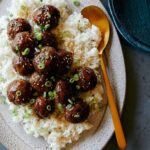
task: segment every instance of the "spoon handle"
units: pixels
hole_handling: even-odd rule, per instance
[[[101,61],[101,67],[103,75],[106,88],[106,93],[108,98],[108,102],[110,109],[111,113],[114,126],[117,142],[120,149],[123,150],[126,148],[126,142],[122,127],[119,115],[115,101],[115,99],[113,95],[113,94],[109,80],[108,75],[106,70],[106,66],[104,60],[104,54],[102,54],[100,55]]]

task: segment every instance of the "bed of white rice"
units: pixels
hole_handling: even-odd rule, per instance
[[[8,84],[12,81],[16,79],[23,78],[17,74],[14,70],[12,66],[12,60],[15,55],[12,51],[8,41],[7,32],[7,25],[9,20],[19,17],[26,18],[29,22],[33,24],[31,17],[32,12],[37,8],[45,4],[49,4],[53,5],[59,9],[61,13],[61,18],[59,26],[53,31],[56,35],[59,40],[59,48],[65,49],[74,53],[74,66],[81,66],[79,65],[90,67],[96,71],[99,82],[94,90],[85,93],[80,95],[91,107],[91,115],[100,110],[100,105],[102,100],[103,90],[102,86],[100,82],[100,76],[98,72],[99,64],[99,60],[98,51],[97,47],[101,39],[101,34],[97,27],[90,24],[88,20],[84,18],[81,14],[76,12],[72,13],[71,12],[66,3],[65,0],[43,0],[42,2],[39,0],[14,0],[11,6],[8,10],[8,14],[5,16],[1,16],[0,20],[1,24],[0,29],[0,91],[2,96],[6,97],[6,101],[9,106],[12,116],[13,120],[17,122],[23,123],[23,127],[26,133],[32,135],[36,137],[42,136],[49,144],[50,149],[54,150],[58,150],[66,146],[67,144],[79,139],[81,133],[86,130],[88,130],[93,126],[87,121],[77,124],[72,124],[62,119],[60,120],[55,113],[47,119],[40,120],[32,114],[32,109],[27,106],[17,106],[13,104],[8,101],[6,92]],[[36,24],[34,27],[37,28]]]

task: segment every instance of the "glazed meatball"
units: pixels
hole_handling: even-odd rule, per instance
[[[52,115],[52,113],[54,110],[54,101],[51,100],[41,96],[37,98],[36,101],[33,106],[33,109],[37,116],[42,119],[48,117],[51,113]]]
[[[90,108],[88,104],[84,102],[83,101],[83,100],[78,98],[77,100],[76,98],[76,102],[72,105],[67,105],[66,109],[65,110],[65,119],[70,122],[73,123],[79,123],[84,121],[88,118],[90,110]]]
[[[79,67],[81,68],[74,69],[73,74],[71,77],[70,82],[76,85],[76,88],[78,88],[83,91],[85,91],[92,90],[94,87],[95,89],[95,87],[97,83],[97,79],[96,75],[92,69],[87,67]]]
[[[47,92],[53,88],[53,81],[47,78],[45,75],[37,73],[38,72],[34,72],[31,76],[29,80],[30,83],[33,88],[39,92]]]
[[[35,46],[34,41],[35,41],[32,35],[28,32],[21,32],[17,34],[14,39],[12,43],[12,46],[13,50],[15,53],[20,55],[24,57],[32,57],[34,53],[34,44]]]
[[[9,22],[7,28],[7,33],[10,40],[14,39],[17,33],[26,31],[30,31],[31,30],[31,26],[30,25],[25,19],[21,18],[16,18],[18,19],[14,19]]]
[[[20,80],[16,80],[10,83],[7,90],[7,94],[8,98],[10,101],[11,102],[12,102],[17,105],[23,104],[29,102],[29,101],[31,97],[32,92],[32,88],[29,83],[30,82],[25,81],[27,80],[22,80],[22,79]]]
[[[55,35],[50,32],[46,31],[42,31],[44,32],[39,32],[35,33],[35,38],[37,41],[37,45],[38,47],[49,46],[56,48],[57,48],[58,42],[57,44],[57,40],[55,36]]]
[[[23,76],[26,76],[31,74],[34,70],[34,68],[31,60],[25,57],[17,56],[13,59],[13,66],[16,72]]]
[[[34,12],[33,17],[34,22],[41,26],[43,29],[44,30],[51,29],[57,26],[59,22],[60,14],[59,10],[53,6],[49,5],[45,5],[41,7]]]
[[[66,50],[62,50],[58,52],[59,60],[59,65],[58,74],[64,74],[68,72],[71,68],[73,61],[73,54],[70,52],[64,51]]]
[[[44,47],[39,54],[34,57],[33,62],[34,67],[37,72],[48,75],[49,74],[54,74],[56,71],[58,67],[58,56],[55,49],[51,47]]]
[[[62,80],[58,80],[56,84],[55,90],[56,92],[56,98],[55,99],[57,103],[63,104],[67,104],[68,103],[68,99],[74,96],[75,93],[72,88],[66,81]]]

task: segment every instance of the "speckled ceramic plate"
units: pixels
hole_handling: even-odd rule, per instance
[[[46,142],[41,138],[37,139],[28,135],[26,135],[21,125],[13,123],[10,118],[9,110],[8,110],[7,106],[3,106],[3,115],[5,112],[5,118],[2,114],[2,109],[0,112],[0,142],[4,144],[8,149],[13,150],[45,150],[46,148]],[[111,82],[117,101],[119,108],[120,112],[122,111],[125,98],[126,84],[126,77],[124,61],[122,50],[119,40],[118,36],[114,27],[110,19],[111,31],[111,37],[106,51],[107,53],[108,67],[109,73],[110,71]],[[91,134],[87,137],[74,144],[74,146],[68,146],[67,149],[82,150],[98,150],[103,149],[103,148],[106,144],[112,135],[114,130],[110,112],[108,107],[107,106],[106,112],[101,114],[105,117],[101,117],[101,123],[96,131]],[[81,7],[75,8],[73,8],[77,11],[79,11],[84,7],[88,5],[95,5],[100,7],[107,13],[103,6],[102,5],[99,1],[100,0],[81,0]],[[5,13],[6,9],[10,4],[10,0],[2,0],[0,4],[0,15],[3,15]],[[67,0],[68,2],[71,0]]]

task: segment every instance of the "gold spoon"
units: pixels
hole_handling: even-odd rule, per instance
[[[105,14],[99,7],[95,6],[86,6],[81,12],[84,17],[88,19],[89,19],[90,23],[95,25],[100,29],[102,36],[102,40],[99,46],[99,53],[101,61],[100,62],[103,75],[106,88],[106,93],[108,97],[108,101],[112,116],[112,118],[114,126],[116,137],[118,145],[118,147],[122,150],[124,150],[126,147],[126,142],[122,127],[120,120],[119,114],[116,106],[115,99],[113,95],[113,94],[109,80],[108,75],[106,70],[106,66],[104,62],[105,58],[103,53],[106,46],[109,40],[110,31],[109,22],[107,17]]]

